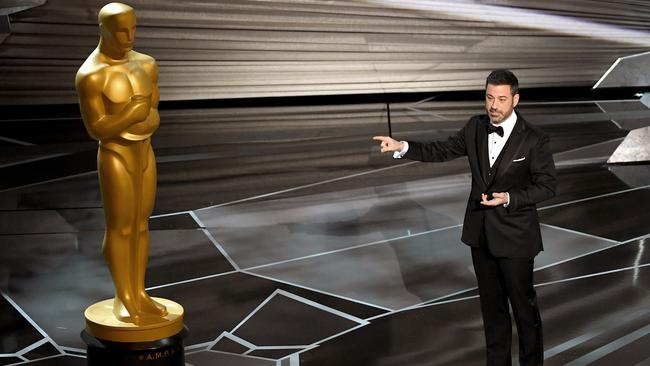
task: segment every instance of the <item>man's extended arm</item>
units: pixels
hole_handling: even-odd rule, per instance
[[[408,141],[408,149],[403,156],[407,159],[430,162],[438,162],[447,161],[467,154],[465,138],[465,127],[449,138],[445,141],[436,141],[422,142]],[[381,152],[401,152],[404,148],[404,143],[385,136],[375,136],[373,139],[381,142]]]

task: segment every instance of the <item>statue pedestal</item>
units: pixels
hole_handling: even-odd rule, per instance
[[[183,310],[182,306],[172,301],[160,298],[153,298],[158,302],[165,305],[169,314],[157,323],[138,326],[117,320],[113,314],[113,299],[105,300],[92,305],[85,310],[86,323],[86,329],[80,334],[87,346],[88,366],[134,366],[138,365],[157,366],[185,366],[182,340],[187,332],[183,325]]]

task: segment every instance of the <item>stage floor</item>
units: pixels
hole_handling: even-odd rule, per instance
[[[459,241],[470,178],[466,159],[434,164],[397,160],[381,154],[371,136],[389,133],[385,104],[354,105],[161,110],[161,126],[153,139],[158,165],[158,192],[154,216],[150,219],[151,251],[146,283],[151,295],[172,299],[185,307],[189,335],[185,340],[187,365],[286,366],[376,365],[387,366],[450,365],[484,365],[484,338],[469,248]],[[650,365],[650,250],[644,250],[650,238],[650,165],[609,165],[605,163],[629,130],[650,125],[650,111],[636,100],[597,102],[533,102],[520,105],[521,114],[550,134],[559,180],[557,196],[539,206],[545,249],[536,259],[535,283],[544,323],[545,365]],[[113,287],[101,254],[103,215],[95,165],[97,143],[89,139],[77,115],[60,113],[42,117],[35,113],[0,120],[0,249],[0,365],[85,365],[85,350],[79,334],[84,327],[83,310],[90,304],[113,296]],[[446,138],[483,109],[480,102],[432,102],[391,104],[392,134],[399,139]]]

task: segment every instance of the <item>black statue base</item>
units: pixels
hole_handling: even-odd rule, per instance
[[[184,350],[182,341],[187,332],[186,328],[183,331],[171,337],[155,341],[147,342],[128,342],[128,343],[108,341],[97,338],[91,335],[84,330],[81,334],[81,337],[87,345],[87,366],[184,366]]]

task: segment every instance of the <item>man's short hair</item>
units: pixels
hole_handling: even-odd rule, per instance
[[[519,85],[517,77],[511,71],[503,69],[499,69],[491,72],[486,80],[486,88],[488,84],[495,85],[510,85],[511,89],[511,93],[513,96],[518,93]]]

